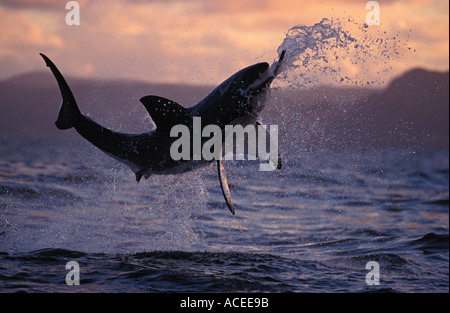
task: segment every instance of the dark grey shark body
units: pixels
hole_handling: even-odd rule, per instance
[[[263,108],[268,88],[276,75],[278,66],[271,70],[268,63],[259,63],[246,68],[236,73],[216,88],[206,97],[193,107],[185,108],[170,100],[156,96],[147,96],[140,99],[152,118],[156,125],[156,129],[142,134],[127,134],[111,131],[81,113],[74,97],[67,83],[61,73],[49,58],[41,54],[57,81],[62,95],[63,101],[56,125],[61,130],[75,128],[79,134],[98,148],[115,159],[129,166],[135,174],[138,183],[143,176],[147,178],[152,174],[173,174],[186,172],[205,165],[212,161],[200,160],[183,160],[175,161],[170,155],[170,147],[177,138],[169,136],[171,128],[176,125],[185,125],[192,131],[194,117],[201,117],[202,125],[214,124],[224,130],[225,125],[233,125],[240,124],[244,126],[254,124],[259,114]],[[219,159],[217,163],[222,190],[229,209],[234,215],[234,210],[222,163]],[[283,60],[283,52],[278,63]]]

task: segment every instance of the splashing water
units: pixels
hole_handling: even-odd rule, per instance
[[[319,84],[340,84],[358,86],[376,86],[386,83],[386,75],[392,70],[393,64],[402,57],[407,49],[408,39],[403,43],[399,38],[399,33],[391,37],[377,29],[375,31],[365,24],[361,25],[348,17],[344,23],[339,19],[332,20],[325,18],[313,26],[298,25],[293,27],[287,32],[286,37],[277,50],[280,55],[283,50],[286,50],[285,58],[278,77],[278,82],[282,85],[287,85],[291,87],[313,87]]]

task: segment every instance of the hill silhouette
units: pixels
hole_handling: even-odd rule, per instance
[[[430,147],[449,148],[449,73],[433,72],[421,69],[413,69],[392,80],[386,88],[379,90],[355,88],[342,88],[322,87],[306,90],[278,91],[275,101],[282,102],[284,107],[283,118],[277,118],[280,103],[266,106],[273,123],[282,123],[289,125],[289,130],[285,130],[285,141],[292,142],[292,137],[298,137],[296,144],[306,148],[310,147],[357,148],[390,147]]]
[[[355,88],[344,88],[321,86],[308,90],[274,89],[262,116],[265,124],[278,124],[282,143],[302,148],[319,147],[352,148],[391,147],[449,147],[449,73],[432,72],[422,69],[413,69],[396,78],[385,88],[380,90]],[[195,104],[210,92],[215,86],[197,86],[147,83],[136,81],[126,81],[114,80],[106,81],[65,77],[73,91],[82,112],[105,126],[114,130],[129,133],[138,133],[145,132],[154,127],[150,118],[139,100],[144,95],[156,95],[166,97],[188,107]],[[69,140],[79,139],[75,131],[58,131],[54,125],[61,102],[61,96],[55,80],[50,73],[36,72],[14,77],[0,82],[0,138],[21,139],[50,138]]]

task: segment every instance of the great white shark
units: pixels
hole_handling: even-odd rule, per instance
[[[226,125],[257,125],[258,116],[264,107],[270,85],[277,75],[286,51],[282,51],[278,61],[271,66],[265,62],[252,65],[239,71],[227,79],[202,100],[190,108],[185,108],[173,101],[157,96],[146,96],[140,99],[156,125],[156,129],[140,134],[126,134],[113,131],[102,126],[87,116],[82,114],[71,90],[61,73],[52,61],[45,54],[40,54],[55,77],[62,95],[63,102],[56,122],[56,127],[61,130],[74,128],[83,137],[109,156],[127,165],[135,173],[137,182],[143,177],[147,178],[153,174],[172,174],[183,173],[205,165],[212,161],[200,160],[181,160],[175,161],[170,155],[170,148],[176,138],[170,136],[170,129],[176,125],[185,125],[192,130],[194,117],[201,117],[202,124],[207,125],[213,124],[218,126],[223,130]],[[235,212],[222,161],[218,159],[217,164],[221,188],[228,207],[234,216]],[[278,159],[277,169],[281,169],[281,159]]]

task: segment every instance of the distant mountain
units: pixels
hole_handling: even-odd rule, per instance
[[[264,123],[279,125],[281,145],[291,145],[302,148],[321,147],[351,148],[390,147],[408,146],[413,147],[449,147],[449,73],[432,72],[421,69],[413,69],[396,78],[383,90],[355,88],[319,87],[307,90],[278,89],[272,90],[271,97],[262,115]],[[89,115],[105,126],[118,131],[133,133],[145,132],[153,127],[152,122],[139,100],[142,96],[153,94],[169,98],[187,107],[193,105],[209,93],[215,86],[198,86],[159,84],[152,84],[135,81],[108,81],[81,79],[67,77],[82,112]],[[60,93],[55,80],[51,74],[38,72],[22,75],[0,82],[0,138],[58,138],[68,140],[79,139],[74,131],[58,131],[54,125],[61,101]]]
[[[449,73],[432,72],[421,69],[413,69],[394,79],[386,88],[381,90],[321,87],[310,90],[302,90],[278,92],[274,104],[268,106],[269,116],[280,125],[284,125],[284,136],[285,144],[292,144],[305,148],[313,147],[356,148],[387,147],[449,147]]]
[[[390,146],[394,147],[401,146],[426,146],[449,147],[449,73],[442,73],[432,72],[421,69],[414,69],[393,80],[383,91],[374,93],[367,98],[359,100],[356,105],[357,109],[351,119],[346,118],[343,122],[349,128],[354,130],[348,137],[354,144],[374,146]],[[360,134],[355,130],[360,129]]]

